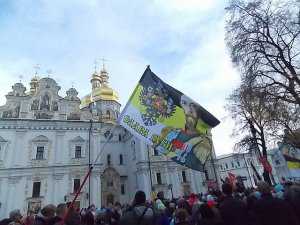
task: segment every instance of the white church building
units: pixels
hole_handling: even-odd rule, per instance
[[[34,211],[43,206],[50,203],[56,204],[71,201],[73,198],[96,155],[100,152],[100,158],[96,164],[89,179],[81,192],[76,204],[81,207],[86,207],[90,204],[94,204],[98,207],[118,201],[122,203],[131,202],[137,189],[145,191],[150,199],[151,183],[154,191],[164,191],[166,197],[179,197],[193,192],[198,193],[207,191],[207,179],[213,176],[210,169],[206,174],[191,170],[174,163],[159,155],[124,129],[116,124],[116,119],[120,112],[120,105],[118,101],[118,94],[108,84],[109,75],[104,68],[99,72],[92,73],[91,81],[91,93],[80,100],[76,89],[70,88],[63,97],[60,92],[60,87],[53,78],[46,77],[40,79],[34,75],[29,85],[29,90],[21,83],[17,83],[12,86],[12,91],[6,95],[6,104],[0,107],[0,218],[6,217],[11,210],[20,209],[25,214],[29,209]]]

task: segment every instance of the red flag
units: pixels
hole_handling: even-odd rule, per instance
[[[272,171],[272,168],[266,157],[263,156],[259,158],[259,160],[263,166],[265,170],[269,173],[273,172]]]

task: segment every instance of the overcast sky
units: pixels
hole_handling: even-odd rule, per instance
[[[14,83],[20,80],[19,75],[23,76],[22,81],[28,89],[28,84],[34,73],[34,64],[40,64],[40,76],[46,76],[46,70],[53,70],[51,77],[55,79],[62,88],[60,95],[64,97],[66,89],[73,85],[79,92],[80,97],[86,95],[91,89],[89,80],[94,67],[94,61],[103,57],[107,59],[106,66],[110,76],[110,84],[120,93],[120,102],[124,105],[147,65],[151,65],[151,70],[164,80],[195,100],[222,121],[213,131],[214,145],[218,155],[232,151],[234,141],[231,137],[233,123],[229,118],[224,109],[225,99],[237,85],[239,81],[238,73],[232,67],[224,41],[224,14],[225,0],[52,0],[0,0],[0,101],[1,105],[5,103],[4,95],[8,93]]]

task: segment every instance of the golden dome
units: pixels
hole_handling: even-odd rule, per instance
[[[92,102],[91,99],[90,94],[85,96],[81,99],[80,109],[84,108],[89,107],[90,103]]]
[[[102,69],[99,76],[99,74],[95,72],[92,76],[91,80],[92,86],[92,93],[83,97],[81,100],[81,103],[80,108],[84,108],[89,107],[90,103],[95,102],[100,100],[109,101],[114,101],[118,102],[119,98],[118,93],[108,85],[108,79],[109,77],[107,72],[103,69],[103,71]]]
[[[107,86],[102,86],[102,87],[94,89],[92,92],[92,96],[91,98],[93,102],[100,100],[114,101],[118,101],[119,100],[118,93],[111,88]]]

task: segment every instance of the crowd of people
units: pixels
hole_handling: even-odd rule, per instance
[[[229,183],[222,184],[222,191],[214,190],[204,195],[200,194],[192,194],[185,198],[173,199],[169,200],[164,198],[163,192],[159,192],[156,198],[151,201],[147,201],[145,193],[141,191],[136,192],[135,197],[131,205],[122,205],[118,202],[108,207],[97,208],[93,205],[86,209],[76,210],[67,204],[60,204],[56,206],[50,204],[41,209],[37,215],[29,215],[22,217],[20,210],[15,210],[10,213],[9,217],[0,221],[0,225],[257,225],[295,225],[300,224],[300,184],[278,184],[272,187],[265,182],[260,182],[255,189],[245,189],[235,187]]]

